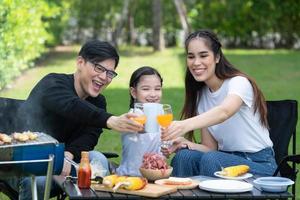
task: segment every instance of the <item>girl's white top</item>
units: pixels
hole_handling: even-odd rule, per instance
[[[225,80],[222,85],[217,91],[213,92],[206,86],[203,88],[201,97],[199,96],[200,100],[198,106],[198,114],[205,112],[221,104],[228,94],[234,94],[239,96],[244,101],[239,111],[222,123],[207,128],[218,143],[218,149],[225,151],[256,152],[268,147],[272,147],[273,144],[269,136],[268,129],[260,124],[260,115],[258,111],[254,114],[253,110],[254,104],[253,88],[248,79],[241,76],[238,76]]]
[[[141,176],[139,169],[142,164],[143,159],[143,155],[148,152],[158,153],[162,153],[160,151],[160,146],[161,142],[160,137],[160,132],[158,131],[159,132],[141,133],[122,133],[121,140],[122,138],[122,158],[120,166],[116,169],[117,174],[120,175],[137,176]]]

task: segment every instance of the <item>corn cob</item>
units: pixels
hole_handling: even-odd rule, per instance
[[[105,176],[103,179],[102,183],[107,187],[111,188],[114,187],[114,186],[116,183],[118,177],[115,173],[114,175]]]
[[[244,165],[237,165],[235,166],[227,167],[223,169],[222,170],[221,174],[225,176],[234,177],[242,175],[248,172],[250,168],[248,167],[250,166]]]
[[[139,177],[127,177],[125,181],[130,183],[126,185],[125,184],[124,189],[129,190],[139,190],[145,187],[147,183],[147,179]]]
[[[147,183],[147,179],[140,177],[126,177],[122,182],[118,182],[113,189],[114,192],[121,188],[128,190],[139,190],[145,187]]]

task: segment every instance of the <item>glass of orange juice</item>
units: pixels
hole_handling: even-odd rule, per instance
[[[143,124],[141,125],[145,125],[145,124],[147,120],[147,118],[144,112],[144,107],[143,103],[134,103],[133,113],[137,114],[137,117],[130,118],[133,120],[138,123]],[[145,132],[143,131],[136,133],[131,133],[131,136],[130,134],[129,139],[136,142],[138,141],[138,137],[137,134],[140,134]]]
[[[133,112],[137,114],[139,116],[132,118],[132,119],[137,122],[143,125],[146,123],[147,118],[145,114],[144,113],[144,107],[143,103],[135,103],[134,106]]]
[[[165,128],[169,126],[173,120],[173,114],[172,110],[171,105],[167,104],[163,104],[162,107],[162,113],[159,115],[157,115],[157,121],[160,126]],[[161,147],[165,148],[169,148],[172,145],[170,141],[162,141],[161,146]]]

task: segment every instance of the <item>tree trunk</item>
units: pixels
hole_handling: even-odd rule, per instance
[[[188,22],[187,17],[186,7],[183,1],[181,0],[174,0],[174,3],[176,7],[177,11],[179,15],[182,28],[183,29],[185,38],[187,37],[190,31],[190,27]]]
[[[115,47],[118,48],[118,39],[120,36],[123,28],[127,19],[129,7],[130,0],[124,0],[123,2],[123,6],[121,15],[120,19],[117,24],[116,27],[115,31],[112,34],[112,42]]]
[[[153,26],[152,32],[153,38],[153,45],[154,51],[160,51],[164,49],[164,40],[162,30],[161,31],[162,17],[161,0],[153,0],[152,3],[152,10],[153,22],[152,20]]]
[[[130,45],[135,45],[136,43],[137,35],[135,31],[134,20],[134,18],[131,11],[130,10],[128,17],[128,21],[129,37]]]

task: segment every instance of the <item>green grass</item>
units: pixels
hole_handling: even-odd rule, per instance
[[[182,48],[171,48],[159,53],[155,53],[149,48],[126,47],[121,49],[120,53],[121,55],[120,63],[117,69],[119,75],[104,92],[108,103],[108,111],[116,114],[120,114],[128,111],[128,105],[129,101],[128,88],[129,79],[132,72],[137,68],[145,65],[152,66],[158,69],[162,75],[164,80],[163,91],[163,102],[171,104],[175,114],[175,118],[178,118],[183,103],[184,95],[184,73],[185,69],[184,52]],[[248,74],[256,80],[259,86],[268,100],[284,99],[297,99],[300,103],[300,52],[296,51],[282,50],[226,50],[224,53],[231,62],[240,69]],[[22,76],[13,81],[8,88],[0,92],[0,96],[7,97],[25,99],[33,87],[44,75],[52,72],[65,73],[71,73],[75,71],[75,60],[79,47],[75,46],[64,51],[53,52],[41,62],[39,63],[37,68],[33,68],[24,72]],[[121,154],[120,134],[113,131],[105,130],[100,139],[96,149],[103,151],[112,151]],[[297,152],[300,153],[300,140],[298,136],[298,141]],[[296,129],[300,130],[299,123]],[[113,160],[119,162],[120,158]],[[300,179],[298,179],[298,187],[300,184]],[[298,196],[300,196],[300,190],[298,189]]]

